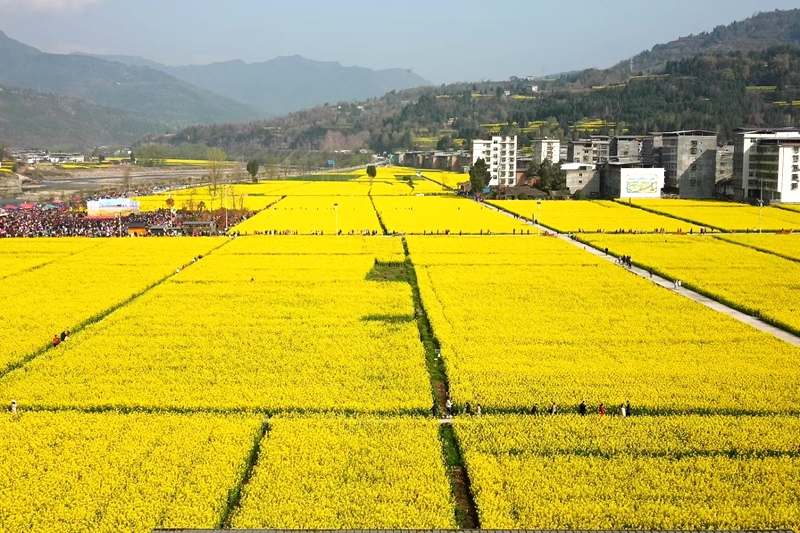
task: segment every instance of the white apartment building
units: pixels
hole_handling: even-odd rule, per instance
[[[733,177],[736,200],[759,199],[788,203],[800,203],[800,129],[790,128],[777,128],[773,129],[738,130],[734,153],[734,166]]]
[[[559,163],[561,156],[561,144],[559,139],[548,139],[537,139],[533,140],[533,160],[538,163],[541,163],[548,159],[552,163]]]
[[[516,185],[517,161],[517,136],[494,136],[488,140],[472,140],[472,163],[475,164],[481,157],[488,164],[491,176],[490,186],[512,186]]]

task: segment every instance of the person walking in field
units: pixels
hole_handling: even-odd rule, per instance
[[[555,401],[553,401],[550,408],[549,413],[551,415],[556,415],[557,413],[557,406]]]
[[[433,404],[431,410],[432,414],[434,418],[438,418],[439,413],[436,399],[434,399]]]
[[[629,401],[627,401],[625,406],[626,412],[626,417],[628,417],[632,416],[631,406]]]
[[[477,417],[481,417],[482,415],[482,407],[480,403],[478,403],[476,407],[476,415]]]
[[[601,417],[605,416],[606,413],[604,404],[602,402],[599,407],[599,414]]]
[[[12,400],[10,409],[11,413],[17,413],[17,404],[16,400]]]
[[[446,402],[446,412],[447,418],[452,418],[452,411],[453,405],[450,399],[448,398]]]
[[[54,335],[52,343],[53,343],[53,348],[56,348],[60,343],[61,342],[59,337],[58,335]]]
[[[621,417],[625,418],[627,415],[625,404],[621,404],[620,409],[620,411]]]
[[[466,402],[465,407],[465,413],[468,415],[472,415],[472,411],[471,404],[468,402]]]
[[[585,401],[582,401],[580,405],[579,406],[579,412],[580,416],[586,416],[587,412],[587,406]]]
[[[536,416],[538,415],[538,404],[534,404],[531,410],[531,415]]]

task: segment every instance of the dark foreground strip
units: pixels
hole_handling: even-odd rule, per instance
[[[444,413],[444,406],[449,394],[449,383],[444,363],[437,353],[440,348],[440,344],[434,333],[422,300],[415,267],[411,259],[407,241],[403,237],[402,242],[406,258],[407,279],[412,289],[412,295],[420,340],[425,349],[426,365],[430,378],[433,400],[440,413]],[[464,462],[459,442],[452,425],[440,425],[440,441],[448,473],[450,477],[451,493],[456,503],[455,516],[457,525],[462,528],[475,529],[479,528],[479,519],[466,466]]]
[[[217,526],[226,529],[230,529],[232,517],[241,504],[243,490],[252,477],[256,465],[259,459],[264,439],[268,438],[270,429],[269,421],[267,418],[263,423],[258,434],[255,439],[253,447],[248,455],[246,463],[241,476],[234,488],[229,491],[227,500],[227,504],[221,516]]]

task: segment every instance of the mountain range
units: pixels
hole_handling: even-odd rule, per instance
[[[310,60],[298,55],[276,58],[267,62],[249,63],[238,60],[201,65],[170,67],[136,56],[92,56],[133,66],[147,67],[161,71],[185,82],[250,106],[270,115],[280,115],[326,103],[336,103],[342,101],[364,100],[380,96],[390,91],[430,85],[432,84],[409,70],[399,69],[389,69],[376,71],[361,67],[346,67],[337,62],[325,62]]]
[[[399,69],[379,71],[308,60],[299,56],[280,58],[262,63],[249,64],[239,61],[199,66],[169,67],[146,59],[124,56],[99,57],[80,54],[67,55],[46,53],[15,40],[0,31],[0,85],[7,88],[5,95],[0,95],[0,102],[8,102],[11,93],[23,110],[49,102],[48,108],[26,113],[0,111],[0,123],[6,126],[0,133],[0,141],[20,145],[35,143],[44,146],[61,145],[65,140],[61,133],[68,126],[75,129],[76,135],[68,141],[74,146],[81,143],[126,144],[145,131],[156,132],[192,125],[251,121],[324,103],[376,97],[386,92],[429,83],[411,72]],[[28,90],[10,93],[12,86]]]

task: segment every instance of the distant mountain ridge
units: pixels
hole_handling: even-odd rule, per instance
[[[227,98],[193,86],[164,72],[143,66],[134,66],[81,55],[65,55],[45,53],[15,40],[0,32],[0,83],[25,88],[77,98],[96,104],[126,110],[154,120],[176,126],[185,126],[190,124],[253,120],[263,118],[266,114]]]
[[[267,62],[249,63],[239,60],[214,63],[205,65],[167,66],[139,57],[131,56],[91,56],[132,66],[144,66],[159,70],[193,85],[256,108],[265,113],[280,115],[326,103],[363,100],[378,97],[392,91],[431,85],[431,83],[409,70],[401,69],[372,70],[364,67],[346,67],[337,62],[315,61],[297,55],[278,57]]]

